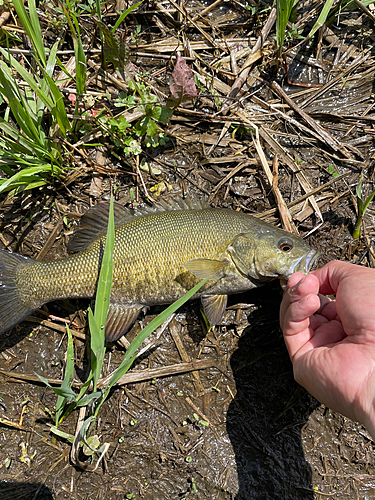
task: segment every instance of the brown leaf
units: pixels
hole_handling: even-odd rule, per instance
[[[171,95],[169,96],[167,104],[168,107],[176,107],[181,104],[184,100],[197,97],[198,93],[194,80],[194,76],[193,72],[186,62],[184,58],[180,56],[177,56],[177,60],[173,71],[170,78],[170,82],[169,86]]]

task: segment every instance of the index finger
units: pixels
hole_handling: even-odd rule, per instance
[[[312,293],[317,295],[319,287],[318,282],[315,277],[308,275],[306,276],[301,273],[294,273],[290,278],[287,284],[287,288],[284,292],[283,299],[280,306],[280,323],[282,326],[287,310],[293,302],[297,302],[304,297]]]
[[[310,273],[318,278],[320,286],[319,289],[320,293],[326,295],[336,295],[340,282],[345,278],[347,278],[354,274],[359,277],[358,275],[363,273],[367,276],[369,269],[367,268],[346,262],[338,261],[332,261],[320,268],[315,270]]]

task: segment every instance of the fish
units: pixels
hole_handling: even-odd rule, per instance
[[[180,198],[167,202],[161,202],[155,207],[148,207],[134,211],[118,203],[114,204],[115,235],[113,254],[113,279],[108,317],[105,329],[106,340],[113,343],[128,330],[145,307],[172,303],[205,278],[209,279],[193,298],[200,298],[204,312],[211,326],[219,323],[226,309],[228,294],[244,292],[277,278],[287,280],[293,272],[308,273],[318,254],[301,238],[245,213],[228,209],[210,207],[206,202],[189,198]],[[84,214],[76,231],[68,244],[68,250],[76,252],[64,258],[50,261],[37,261],[4,249],[0,249],[0,334],[7,332],[44,304],[51,301],[69,298],[93,298],[95,294],[106,237],[109,214],[109,203],[103,202],[93,207]]]

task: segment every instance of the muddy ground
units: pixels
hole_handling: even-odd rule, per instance
[[[87,352],[86,308],[90,302],[74,300],[51,303],[0,339],[0,369],[9,375],[0,374],[0,500],[118,500],[122,499],[309,500],[332,497],[338,500],[375,499],[375,445],[365,428],[320,404],[294,381],[292,368],[277,320],[282,291],[276,282],[242,295],[231,297],[228,310],[219,325],[208,334],[195,301],[184,306],[161,335],[135,363],[132,370],[159,368],[190,360],[210,360],[210,368],[171,376],[154,378],[115,389],[99,414],[96,433],[111,446],[97,472],[84,471],[70,462],[70,444],[50,434],[56,397],[52,390],[31,380],[35,374],[61,379],[67,347],[65,328],[55,317],[74,320],[82,335],[74,338],[77,381],[83,374]],[[166,199],[186,193],[210,198],[212,205],[243,210],[280,225],[277,197],[270,186],[256,146],[260,144],[270,169],[276,152],[280,160],[278,186],[301,236],[322,253],[319,265],[337,258],[374,268],[374,213],[370,206],[365,218],[362,238],[355,241],[351,235],[356,216],[355,188],[363,171],[365,193],[373,190],[375,146],[373,23],[363,12],[343,13],[339,22],[312,44],[288,53],[289,80],[301,84],[316,83],[317,87],[298,87],[289,83],[281,66],[275,74],[273,31],[264,46],[263,68],[254,65],[229,115],[219,114],[225,95],[235,80],[224,63],[223,72],[207,74],[203,61],[189,62],[203,83],[198,100],[177,109],[165,130],[170,138],[165,147],[145,149],[140,159],[146,159],[155,171],[140,171],[135,161],[117,152],[104,133],[95,139],[102,145],[85,149],[86,159],[78,156],[65,181],[55,181],[51,186],[0,197],[1,247],[35,258],[53,259],[67,255],[66,244],[81,213],[101,200],[108,200],[112,189],[118,202],[129,206],[132,188],[140,204],[147,202],[144,188]],[[190,40],[196,52],[182,51],[185,56],[206,58],[213,68],[215,55],[196,29],[177,32],[179,25],[168,24],[168,15],[150,4],[128,19],[126,37],[141,24],[143,34],[131,50],[158,55],[171,53],[181,40]],[[205,29],[220,40],[226,37],[235,52],[253,45],[270,12],[253,14],[234,2],[216,7]],[[345,147],[348,157],[298,125],[305,123],[259,78],[278,82],[287,93]],[[134,55],[134,63],[149,74],[146,81],[165,92],[174,63]],[[109,345],[105,369],[111,372],[124,356],[121,345]],[[300,28],[305,36],[313,24],[306,15],[316,4],[310,3],[299,12]],[[153,307],[134,326],[127,336],[131,338],[161,310]],[[78,416],[76,411],[61,424],[61,430],[73,434]],[[186,352],[183,360],[175,342],[179,337]],[[221,139],[220,132],[228,119],[233,125]],[[203,5],[193,1],[185,6],[195,12]],[[320,187],[308,203],[303,195]],[[103,88],[93,79],[90,88]],[[49,327],[41,324],[49,313]],[[258,126],[260,139],[254,136]]]

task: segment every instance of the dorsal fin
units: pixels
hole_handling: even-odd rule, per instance
[[[85,250],[96,240],[105,234],[106,234],[108,223],[110,202],[103,202],[91,208],[82,216],[78,228],[68,243],[68,250],[76,252]],[[134,215],[133,211],[117,203],[114,203],[114,216],[115,226],[123,224],[126,220],[130,220]]]
[[[106,234],[108,223],[110,202],[103,202],[89,209],[82,217],[77,229],[68,243],[68,250],[75,252],[86,250],[92,243]],[[174,210],[200,210],[210,207],[206,201],[187,197],[183,199],[180,196],[175,199],[165,200],[156,200],[154,206],[146,206],[133,210],[114,202],[114,216],[115,228],[121,225],[135,217],[157,212],[162,212]]]

